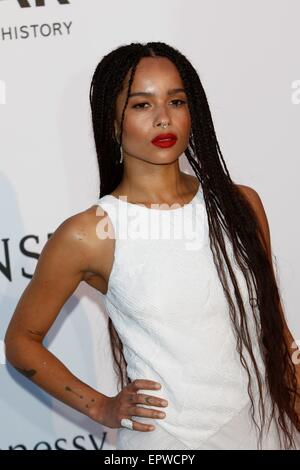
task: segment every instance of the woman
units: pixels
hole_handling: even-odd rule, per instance
[[[177,50],[160,41],[144,44],[134,43],[120,47],[105,56],[95,69],[90,92],[93,127],[101,180],[100,197],[95,205],[63,222],[52,235],[42,251],[33,278],[21,297],[6,334],[7,359],[19,370],[49,393],[106,426],[119,429],[117,449],[195,449],[296,448],[300,430],[298,396],[299,371],[292,360],[294,341],[285,320],[272,264],[269,227],[261,200],[253,188],[233,183],[218,145],[206,96],[197,73],[186,57]],[[42,341],[64,303],[81,281],[85,281],[103,293],[109,317],[109,328],[115,361],[122,386],[116,397],[107,397],[76,378],[61,362],[42,346]],[[179,157],[184,152],[196,176],[180,172]],[[181,232],[181,237],[152,236],[157,227]],[[137,228],[143,231],[143,236],[137,236]],[[158,415],[163,406],[167,413]]]

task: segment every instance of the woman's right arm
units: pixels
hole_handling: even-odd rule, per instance
[[[107,249],[107,240],[97,237],[96,225],[107,215],[98,215],[94,207],[90,209],[71,217],[61,224],[46,243],[39,258],[33,277],[21,296],[7,330],[5,338],[6,356],[9,362],[20,372],[54,397],[103,425],[113,428],[120,428],[121,418],[130,418],[134,415],[154,418],[165,418],[158,415],[158,410],[137,406],[141,404],[161,407],[166,405],[160,397],[138,393],[140,389],[157,390],[153,380],[138,379],[126,386],[114,397],[109,397],[99,392],[80,380],[53,354],[43,346],[43,340],[64,304],[75,290],[80,282],[92,273],[99,277],[99,267]],[[149,424],[134,422],[133,429],[142,432],[147,432],[152,430]]]
[[[25,289],[16,307],[5,336],[6,356],[9,362],[21,373],[53,396],[86,415],[101,422],[101,411],[108,397],[102,394],[81,381],[53,354],[43,346],[43,340],[64,304],[84,278],[85,273],[91,270],[95,244],[101,250],[101,244],[96,236],[96,218],[87,211],[71,217],[63,222],[52,235],[45,245],[39,258],[33,277]]]

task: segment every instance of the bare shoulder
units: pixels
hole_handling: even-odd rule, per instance
[[[42,340],[65,303],[75,290],[81,281],[87,281],[87,276],[101,268],[103,264],[103,246],[96,233],[96,223],[98,219],[94,207],[67,218],[62,222],[52,234],[44,246],[38,260],[34,274],[23,293],[16,307],[6,338],[9,341],[14,338],[16,331],[27,336],[29,329],[38,332],[38,339]],[[105,287],[105,280],[101,280],[101,276],[96,274],[91,285],[102,292]]]
[[[258,217],[260,218],[262,223],[265,224],[267,221],[267,219],[263,204],[261,199],[257,191],[253,188],[249,186],[238,184],[235,185],[242,194],[247,200],[250,204]]]
[[[257,204],[257,198],[259,198],[259,196],[255,189],[249,186],[240,184],[235,184],[235,185],[239,190],[249,201],[250,202],[255,204],[256,202]]]
[[[85,280],[93,274],[97,274],[101,275],[101,264],[99,260],[104,252],[106,247],[105,241],[99,237],[97,230],[97,224],[101,221],[109,222],[107,215],[100,206],[94,205],[87,209],[69,217],[62,222],[52,234],[44,248],[48,254],[48,258],[55,253],[56,258],[60,254],[66,263],[76,263],[78,268],[82,271],[82,280]]]
[[[75,214],[69,217],[62,222],[51,236],[51,240],[55,243],[57,241],[63,242],[65,241],[74,245],[78,248],[82,245],[87,247],[94,243],[97,239],[96,232],[96,223],[107,215],[103,212],[102,216],[97,210],[97,206],[92,206],[81,212]]]
[[[262,231],[263,241],[267,249],[269,255],[271,258],[271,247],[270,230],[268,221],[266,213],[264,207],[263,203],[257,191],[253,188],[246,185],[237,184],[235,185],[250,204],[256,215],[259,223],[259,225]]]

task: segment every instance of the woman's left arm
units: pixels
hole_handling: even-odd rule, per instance
[[[268,222],[264,207],[260,198],[257,192],[253,188],[243,185],[236,185],[238,188],[247,199],[251,205],[257,216],[260,226],[263,238],[262,240],[264,244],[274,272],[274,268],[272,260],[272,255],[271,242],[270,231]],[[300,387],[300,362],[298,358],[300,351],[287,324],[286,319],[281,302],[279,302],[279,307],[284,323],[284,333],[286,341],[292,360],[296,367],[297,378],[299,389]],[[300,412],[300,403],[299,405],[299,414]]]

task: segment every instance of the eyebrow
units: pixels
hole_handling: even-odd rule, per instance
[[[129,97],[130,98],[134,96],[155,96],[155,94],[154,93],[146,92],[135,92],[130,94]],[[173,95],[180,92],[184,92],[185,94],[185,89],[181,88],[175,88],[173,89],[169,89],[167,93],[169,95]]]

